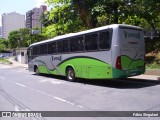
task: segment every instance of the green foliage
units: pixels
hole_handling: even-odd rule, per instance
[[[83,25],[82,27],[86,29],[93,28],[99,26],[103,26],[109,24],[117,23],[121,23],[135,25],[145,27],[145,26],[150,27],[154,30],[160,27],[160,14],[159,10],[160,2],[157,0],[65,0],[46,0],[47,3],[54,7],[51,12],[50,15],[49,19],[50,23],[57,24],[60,18],[64,18],[65,22],[68,18],[63,16],[67,16],[65,15],[69,13],[69,17],[69,18],[73,16],[74,16],[74,14],[70,14],[71,12],[65,9],[70,7],[70,10],[72,10],[78,15],[74,17],[77,18],[78,16]],[[64,23],[63,22],[59,22],[60,23],[57,28],[60,28],[58,31],[60,30],[60,34],[67,32],[65,31],[61,31],[61,27],[63,28],[64,27]]]
[[[21,29],[10,32],[9,36],[8,37],[9,41],[9,45],[11,49],[13,49],[21,47],[27,47],[31,44],[30,43],[40,42],[39,41],[45,40],[47,39],[47,35],[43,33],[44,31],[42,28],[42,34],[40,33],[36,35],[32,35],[32,41],[31,38],[31,31],[30,29],[25,28],[21,28]],[[38,30],[40,31],[40,30],[39,28],[35,28],[31,30]]]
[[[10,32],[8,37],[9,41],[9,45],[11,49],[13,48],[17,48],[18,44],[18,40],[20,40],[20,35],[19,31],[15,30],[17,31],[14,31]]]
[[[139,26],[145,29],[150,29],[155,30],[160,29],[160,11],[159,7],[160,5],[160,1],[158,0],[46,0],[46,1],[49,5],[53,6],[53,9],[49,12],[48,12],[43,16],[44,20],[44,25],[46,28],[46,33],[49,37],[53,37],[58,35],[65,34],[71,32],[75,32],[83,30],[115,23],[124,24],[128,24],[132,25]]]
[[[0,52],[5,51],[8,47],[8,40],[7,40],[0,38]]]
[[[42,13],[40,17],[40,20],[43,26],[46,27],[53,24],[52,20],[49,20],[50,11],[49,13],[48,11],[43,13]]]
[[[4,44],[0,44],[0,52],[5,50],[6,48]]]
[[[66,1],[66,0],[65,1],[55,0],[51,0],[50,3],[55,7],[49,12],[51,13],[47,16],[48,18],[48,22],[53,24],[46,27],[46,34],[50,37],[48,38],[54,37],[58,35],[64,35],[62,34],[77,32],[83,29],[84,29],[83,25],[79,18],[79,17],[75,11],[73,6],[71,6],[71,2],[70,0]],[[53,2],[55,3],[52,3]]]
[[[0,62],[3,63],[10,63],[10,61],[9,61],[4,58],[0,58]]]
[[[29,29],[25,28],[21,28],[21,29],[10,32],[9,36],[8,37],[9,41],[9,45],[11,49],[19,47],[27,47],[28,46],[28,42],[26,41],[28,41],[30,37],[29,38],[30,34]]]

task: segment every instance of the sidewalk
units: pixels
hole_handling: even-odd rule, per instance
[[[23,64],[14,60],[15,58],[14,57],[10,57],[8,60],[13,63],[10,65],[16,67],[18,66],[28,68],[28,64]]]
[[[137,79],[150,80],[159,81],[160,83],[160,76],[154,75],[146,75],[142,74],[144,75],[133,76],[135,77],[129,77],[132,78]]]

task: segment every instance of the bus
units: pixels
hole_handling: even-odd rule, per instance
[[[47,40],[31,44],[28,49],[28,67],[29,71],[35,72],[37,75],[42,74],[48,74],[66,76],[68,81],[74,81],[78,78],[91,79],[105,79],[120,78],[124,78],[139,75],[145,73],[145,63],[144,59],[145,53],[144,36],[142,28],[135,26],[128,25],[122,24],[112,24],[114,25],[109,25],[76,33],[72,33],[56,37],[52,39]]]

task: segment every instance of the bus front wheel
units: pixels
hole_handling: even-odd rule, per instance
[[[35,70],[36,75],[40,75],[38,67],[36,65]]]
[[[69,67],[68,69],[67,67],[66,74],[67,80],[73,82],[75,81],[75,73],[73,68]]]

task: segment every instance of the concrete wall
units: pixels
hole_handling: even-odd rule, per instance
[[[12,54],[14,53],[0,53],[0,55],[2,55],[6,57],[9,56],[9,57],[14,55]]]

